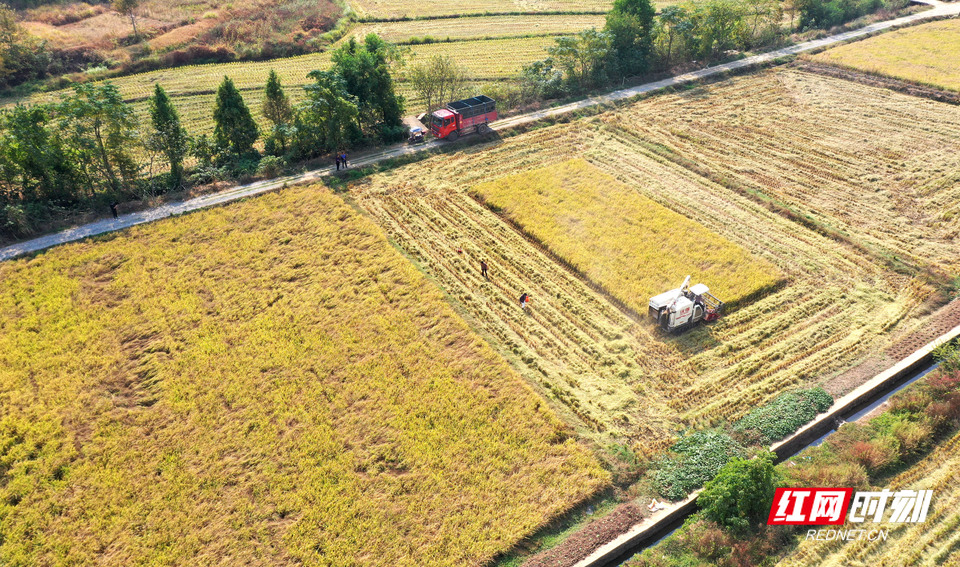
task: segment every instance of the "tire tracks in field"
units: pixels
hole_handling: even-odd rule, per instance
[[[649,454],[665,447],[671,438],[676,416],[669,408],[663,385],[674,372],[665,372],[659,362],[677,356],[658,342],[650,340],[643,329],[493,213],[462,192],[433,192],[408,189],[381,193],[373,191],[353,195],[358,203],[382,225],[396,244],[432,276],[472,321],[536,388],[606,441],[630,442],[637,451]],[[529,313],[522,312],[516,299],[524,290],[533,297]],[[485,258],[490,266],[490,282],[479,274],[479,260]]]

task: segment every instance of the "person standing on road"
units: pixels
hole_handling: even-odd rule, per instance
[[[347,162],[347,153],[343,152],[341,156],[341,160],[345,169],[349,168],[348,167]]]
[[[336,170],[339,171],[341,166],[341,156],[338,152],[335,159],[336,163]]]
[[[114,202],[109,205],[112,215],[114,219],[118,218],[118,208],[117,208],[119,204],[118,202]]]
[[[482,276],[486,279],[490,279],[488,277],[488,266],[485,260],[481,260],[480,264]]]

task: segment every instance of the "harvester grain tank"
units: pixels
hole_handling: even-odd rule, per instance
[[[431,132],[434,138],[454,141],[461,136],[473,132],[480,132],[489,128],[488,124],[498,119],[495,100],[483,95],[449,103],[445,108],[434,111],[431,115]]]
[[[689,287],[690,278],[688,274],[679,288],[662,293],[650,299],[649,304],[649,315],[663,329],[670,332],[680,332],[692,326],[701,321],[711,321],[720,317],[724,303],[708,292],[709,288],[702,283]]]

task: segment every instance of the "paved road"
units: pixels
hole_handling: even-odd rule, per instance
[[[862,28],[776,50],[666,79],[580,100],[569,104],[500,120],[492,125],[494,131],[503,130],[598,105],[611,103],[658,90],[687,83],[733,70],[763,64],[779,58],[817,49],[884,30],[931,18],[960,15],[960,3],[946,4],[937,0],[915,0],[933,6],[930,10],[891,20],[875,23]],[[313,182],[332,174],[331,168],[324,168],[300,174],[242,185],[217,193],[198,197],[185,201],[166,204],[139,212],[122,215],[116,219],[105,219],[15,244],[0,249],[0,261],[92,236],[113,231],[275,190],[283,186]],[[400,145],[389,147],[381,151],[365,155],[350,163],[355,167],[364,166],[408,154],[436,149],[446,142],[433,141],[419,146]]]

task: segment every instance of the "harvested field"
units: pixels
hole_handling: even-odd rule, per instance
[[[380,230],[322,187],[298,188],[53,249],[34,257],[0,264],[0,502],[0,564],[471,565],[483,563],[608,483],[608,475],[535,394],[447,305],[440,291],[389,245]]]
[[[891,490],[911,490],[930,489],[934,491],[927,519],[924,523],[882,524],[848,524],[837,529],[880,528],[889,529],[889,538],[885,541],[813,541],[801,542],[796,550],[778,563],[778,567],[844,567],[854,565],[895,566],[928,566],[953,565],[960,563],[960,515],[957,511],[960,507],[960,432],[938,446],[930,455],[884,484]]]
[[[638,313],[645,313],[649,297],[678,286],[686,275],[693,275],[692,283],[707,283],[714,294],[733,304],[777,284],[781,274],[772,264],[753,258],[742,249],[703,227],[649,199],[583,160],[578,159],[505,177],[476,186],[471,190],[492,206],[499,209],[531,235]]]
[[[602,119],[608,129],[664,160],[684,165],[743,194],[756,195],[793,211],[796,216],[867,249],[870,255],[900,269],[900,265],[960,274],[960,249],[955,245],[960,232],[960,165],[955,158],[960,148],[960,108],[829,77],[788,70],[760,73],[681,94],[652,98],[620,113],[604,115]]]
[[[404,43],[413,38],[432,38],[438,40],[459,40],[519,36],[573,34],[590,27],[603,28],[605,21],[605,16],[601,14],[576,14],[572,15],[534,15],[428,19],[424,20],[381,22],[361,24],[351,29],[347,37],[353,36],[359,39],[370,33],[375,33],[387,41],[394,43]]]
[[[506,357],[588,435],[627,442],[641,454],[663,448],[679,425],[704,425],[723,418],[732,420],[788,388],[818,384],[892,343],[892,336],[917,331],[936,293],[925,268],[947,269],[960,259],[960,250],[948,246],[951,221],[935,220],[935,211],[957,206],[955,191],[921,191],[917,187],[945,186],[956,172],[957,109],[946,105],[942,113],[932,102],[816,75],[780,70],[732,79],[679,94],[654,97],[617,110],[487,143],[360,180],[350,187],[351,195],[448,294]],[[606,296],[557,263],[554,254],[576,266],[576,260],[525,236],[469,196],[471,187],[533,170],[557,172],[572,154],[580,157],[643,197],[686,217],[780,271],[788,282],[718,321],[675,337],[663,335],[648,322],[628,319]],[[871,238],[874,248],[856,246],[816,223],[843,222],[852,239]],[[907,242],[917,243],[908,257],[921,265],[913,270],[891,261],[883,250],[908,250]],[[787,200],[811,217],[801,222],[768,200]],[[521,312],[516,299],[524,291],[534,297],[530,314]],[[877,216],[892,220],[897,230],[876,231]],[[900,210],[931,222],[908,223],[897,218]],[[489,282],[478,274],[481,258],[491,264]]]
[[[350,4],[361,18],[376,20],[388,20],[402,18],[425,18],[443,16],[461,16],[481,14],[499,14],[553,12],[588,13],[605,13],[611,9],[612,0],[435,0],[427,2],[411,2],[407,0],[356,0]]]
[[[815,61],[847,67],[956,91],[960,90],[960,67],[957,63],[960,58],[960,19],[947,19],[892,31],[863,40],[835,47],[811,57]]]

